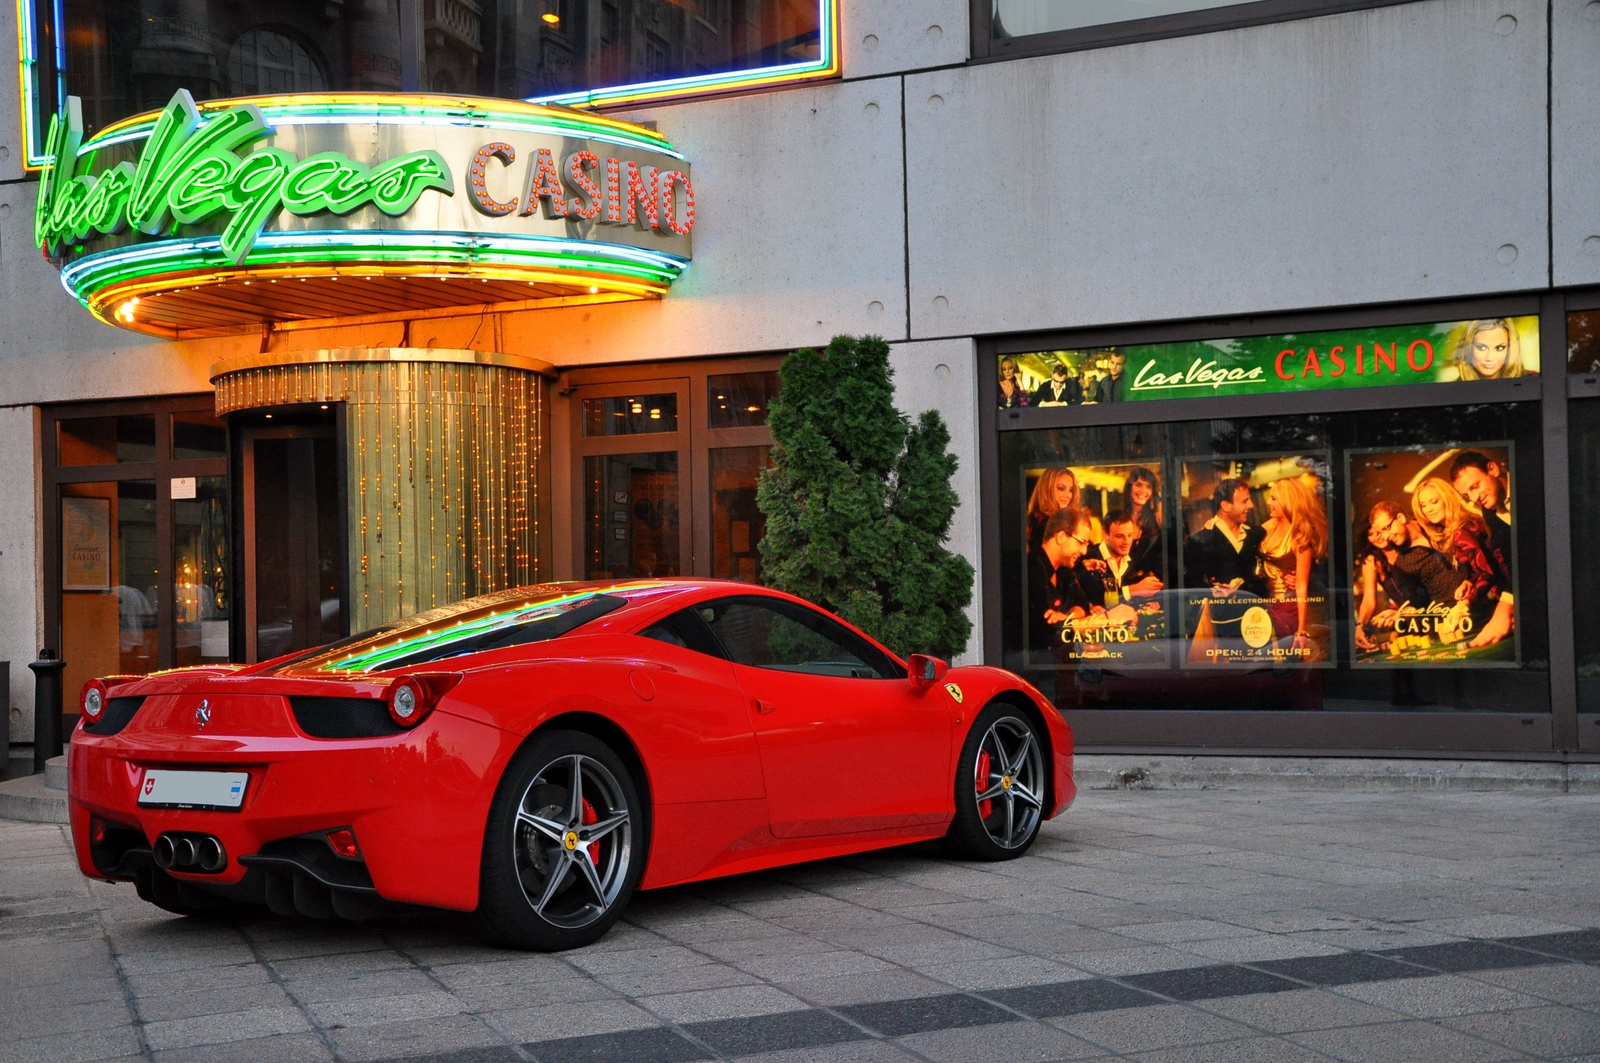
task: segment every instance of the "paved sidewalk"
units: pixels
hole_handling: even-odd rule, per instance
[[[263,918],[234,926],[171,917],[138,901],[131,887],[87,883],[71,865],[62,827],[0,823],[0,1060],[389,1060],[419,1057],[495,1061],[762,1059],[765,1063],[1087,1059],[1301,1061],[1600,1059],[1600,931],[1600,798],[1583,794],[1087,792],[1023,860],[1001,865],[954,864],[925,849],[900,850],[639,896],[620,926],[595,947],[551,957],[481,947],[450,915],[363,925]]]

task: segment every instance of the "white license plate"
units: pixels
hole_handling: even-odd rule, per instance
[[[236,809],[241,807],[249,775],[244,772],[161,770],[147,770],[138,797],[138,805],[195,808],[217,808]]]

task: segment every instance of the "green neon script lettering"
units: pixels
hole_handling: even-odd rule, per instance
[[[301,160],[281,148],[261,147],[241,156],[240,150],[274,132],[255,105],[241,105],[213,116],[202,126],[198,109],[188,92],[180,89],[161,113],[136,164],[124,161],[97,176],[76,173],[82,136],[81,105],[75,96],[52,122],[48,144],[51,160],[42,176],[35,222],[36,242],[54,256],[96,233],[111,235],[129,226],[149,236],[161,236],[173,225],[198,225],[228,212],[221,238],[223,254],[235,265],[243,261],[264,228],[281,209],[300,217],[323,212],[346,214],[370,202],[390,216],[406,213],[429,188],[453,196],[454,180],[447,163],[435,150],[416,151],[370,168],[337,152],[323,152]]]

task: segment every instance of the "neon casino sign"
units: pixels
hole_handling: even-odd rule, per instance
[[[297,319],[448,311],[463,306],[535,306],[659,297],[690,262],[696,206],[687,160],[655,131],[596,115],[515,102],[434,97],[298,96],[197,103],[181,89],[162,111],[119,122],[85,141],[79,101],[73,97],[51,125],[35,220],[35,242],[61,268],[64,287],[103,321],[163,335],[200,334]]]

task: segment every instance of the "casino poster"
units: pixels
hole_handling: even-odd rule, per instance
[[[1515,666],[1520,659],[1516,604],[1512,442],[1503,440],[1447,446],[1353,450],[1347,453],[1348,517],[1352,545],[1348,562],[1352,600],[1349,628],[1353,667]]]
[[[1087,552],[1070,572],[1090,612],[1053,626],[1049,648],[1031,647],[1031,666],[1097,667],[1117,671],[1168,667],[1172,627],[1169,623],[1171,588],[1167,542],[1168,493],[1164,462],[1150,461],[1028,469],[1024,474],[1024,497],[1032,501],[1048,471],[1048,484],[1065,480],[1063,502],[1087,509],[1091,518],[1087,534]],[[1127,579],[1120,582],[1114,574],[1112,560],[1119,550],[1127,559]],[[1113,526],[1110,518],[1121,510],[1132,514],[1134,520]]]
[[[1335,653],[1331,582],[1328,482],[1330,454],[1321,451],[1297,454],[1266,454],[1180,459],[1178,466],[1180,584],[1173,610],[1181,615],[1184,637],[1179,653],[1184,668],[1334,667]],[[1218,492],[1232,481],[1228,512],[1219,514]]]

